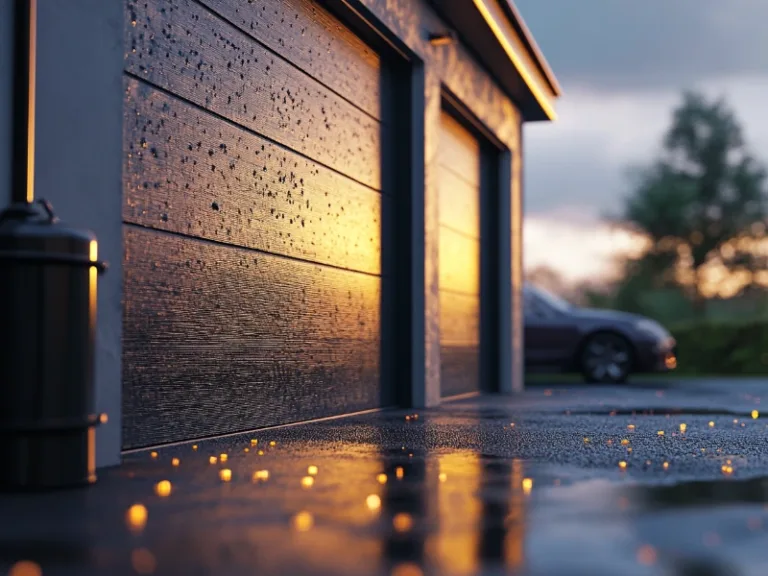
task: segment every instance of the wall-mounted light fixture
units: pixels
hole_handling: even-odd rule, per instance
[[[439,32],[429,33],[428,38],[429,42],[434,46],[442,46],[449,45],[455,42],[456,36],[453,31],[447,31],[445,32]]]

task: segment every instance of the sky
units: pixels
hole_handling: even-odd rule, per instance
[[[557,104],[559,119],[554,123],[531,123],[524,127],[525,268],[547,265],[557,269],[567,280],[577,281],[611,273],[616,254],[638,248],[635,240],[602,224],[601,216],[621,211],[622,199],[628,194],[627,168],[649,162],[657,152],[660,141],[684,89],[697,89],[713,97],[724,95],[741,122],[751,150],[768,164],[768,67],[767,0],[518,0],[514,1],[563,88],[563,94]]]

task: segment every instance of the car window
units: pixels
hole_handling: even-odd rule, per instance
[[[523,300],[524,316],[532,318],[546,318],[551,316],[551,311],[546,304],[539,299],[536,294],[529,290],[523,290]]]

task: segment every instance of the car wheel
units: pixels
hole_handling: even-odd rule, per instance
[[[630,343],[620,335],[606,332],[592,335],[586,342],[582,350],[581,361],[581,368],[584,378],[587,382],[600,383],[623,383],[629,375],[632,363],[632,351]]]

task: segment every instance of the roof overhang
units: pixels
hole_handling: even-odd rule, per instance
[[[465,45],[473,51],[499,84],[517,104],[525,121],[551,121],[557,118],[554,105],[561,92],[557,81],[516,8],[511,0],[430,0],[433,5],[450,26],[456,30]]]

